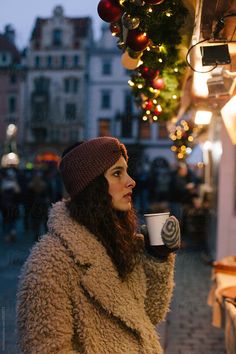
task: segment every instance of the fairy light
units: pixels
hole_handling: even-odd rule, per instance
[[[170,12],[166,12],[166,16],[169,17],[171,17],[172,14]]]
[[[147,110],[146,113],[148,115],[151,113],[150,110]]]
[[[137,87],[138,89],[142,89],[143,88],[143,84],[138,84]]]
[[[179,70],[176,66],[176,68],[174,68],[174,72],[177,72],[175,73],[179,72]]]
[[[135,86],[135,84],[132,80],[128,80],[129,87],[130,86],[132,87]]]
[[[163,62],[162,58],[159,58],[158,60],[161,64]]]
[[[155,114],[153,117],[154,122],[155,121],[159,120],[158,119],[158,118]]]
[[[142,119],[143,121],[147,121],[148,119],[148,117],[147,116],[143,116]]]
[[[186,153],[189,154],[192,152],[192,149],[189,147],[186,148]]]
[[[172,99],[176,100],[177,99],[177,95],[173,94],[175,95],[172,95]]]
[[[150,6],[150,8],[148,8],[148,12],[151,13],[153,12],[153,10]]]

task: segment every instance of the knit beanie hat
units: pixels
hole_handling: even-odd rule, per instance
[[[124,145],[117,139],[113,137],[99,137],[86,141],[75,147],[67,153],[65,154],[60,163],[59,168],[64,185],[68,193],[72,198],[86,188],[90,182],[103,173],[118,161],[121,156],[124,156],[125,160],[128,161],[127,151]]]

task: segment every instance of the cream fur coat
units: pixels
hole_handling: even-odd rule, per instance
[[[102,245],[88,230],[71,219],[68,214],[64,202],[58,202],[53,207],[50,214],[48,223],[49,231],[34,247],[22,270],[17,297],[17,317],[19,352],[26,354],[71,354],[75,353],[86,354],[159,354],[164,353],[159,343],[155,325],[163,320],[168,310],[173,288],[174,254],[169,255],[167,261],[160,260],[144,255],[142,261],[128,277],[127,281],[121,281],[113,264]]]

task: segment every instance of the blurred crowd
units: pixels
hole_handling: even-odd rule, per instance
[[[18,170],[11,168],[0,170],[0,208],[2,220],[2,233],[6,242],[13,242],[17,240],[17,223],[20,218],[23,222],[23,227],[25,232],[32,232],[36,241],[41,233],[45,231],[48,213],[48,210],[51,204],[61,199],[63,191],[61,181],[56,167],[52,167],[47,169]]]
[[[136,182],[136,187],[134,193],[134,203],[141,221],[144,213],[169,212],[177,217],[181,225],[182,234],[202,244],[206,243],[208,228],[209,230],[210,194],[202,191],[202,187],[203,183],[202,176],[195,172],[184,162],[180,162],[175,168],[171,167],[166,159],[158,159],[151,164],[145,163],[141,164],[136,168],[133,176]],[[25,233],[31,232],[35,241],[46,230],[46,226],[49,208],[51,204],[61,199],[64,194],[62,183],[56,166],[52,165],[45,169],[31,169],[19,170],[11,168],[0,170],[0,214],[2,221],[2,230],[0,230],[6,242],[15,242],[19,237],[17,235],[17,223],[20,218]]]

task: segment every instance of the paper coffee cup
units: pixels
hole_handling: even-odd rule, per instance
[[[171,214],[168,212],[164,212],[166,213],[162,213],[144,214],[144,216],[146,221],[149,237],[150,245],[162,245],[164,244],[161,237],[161,231],[165,222],[169,216]]]

